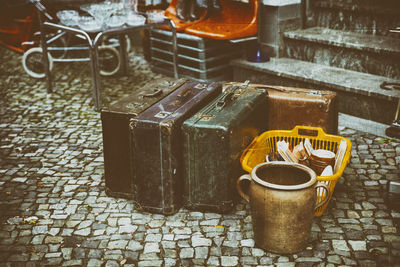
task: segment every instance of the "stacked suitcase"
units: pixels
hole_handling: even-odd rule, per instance
[[[226,85],[223,92],[221,84],[184,80],[163,79],[151,83],[115,104],[105,109],[101,113],[103,133],[106,193],[111,196],[133,199],[138,209],[157,213],[170,214],[177,212],[182,205],[190,209],[205,211],[222,212],[230,211],[238,199],[235,187],[235,181],[243,172],[240,166],[240,157],[243,151],[254,138],[271,127],[290,127],[289,123],[296,123],[286,111],[300,112],[310,109],[314,115],[305,118],[292,116],[297,120],[327,129],[332,133],[337,131],[337,111],[334,93],[327,91],[317,94],[311,90],[258,85],[246,83],[230,83]],[[271,106],[281,110],[272,110]],[[282,116],[289,116],[286,121]]]

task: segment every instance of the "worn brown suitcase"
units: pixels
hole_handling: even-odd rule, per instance
[[[268,91],[268,110],[267,114],[268,118],[268,130],[291,130],[297,125],[320,127],[327,133],[333,134],[337,134],[338,128],[338,109],[337,96],[336,92],[325,90],[318,90],[268,85],[254,84],[249,85],[256,88],[264,89]],[[230,83],[224,86],[227,86],[234,83]]]
[[[182,139],[181,126],[184,121],[216,97],[221,91],[221,85],[216,83],[211,83],[187,82],[175,91],[159,102],[137,116],[131,120],[132,145],[133,175],[134,200],[137,208],[156,213],[172,214],[178,211],[182,204],[182,195],[183,183],[182,179],[183,163]]]
[[[185,79],[177,80],[170,78],[162,78],[149,83],[142,88],[132,93],[111,106],[103,108],[101,112],[102,129],[103,137],[103,146],[106,190],[107,195],[117,197],[132,198],[132,181],[131,168],[132,160],[131,160],[129,120],[135,117],[140,113],[182,85],[186,81]]]
[[[244,173],[240,164],[240,157],[244,150],[255,137],[266,130],[267,95],[265,90],[250,88],[246,84],[230,87],[221,95],[193,116],[184,122],[182,127],[184,147],[184,205],[189,209],[224,213],[230,211],[239,198],[236,188],[236,181],[240,175]]]

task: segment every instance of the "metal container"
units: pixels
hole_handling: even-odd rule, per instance
[[[177,33],[177,57],[179,77],[184,77],[199,81],[210,81],[229,80],[232,75],[232,68],[229,63],[231,59],[238,57],[241,53],[239,44],[234,44],[227,41],[207,39],[184,33]],[[172,41],[172,31],[157,29],[150,30],[150,45],[152,65],[152,69],[156,72],[171,76],[173,73],[173,59],[171,51]]]

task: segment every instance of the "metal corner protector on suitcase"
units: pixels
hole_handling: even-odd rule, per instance
[[[266,130],[267,122],[267,91],[251,88],[246,88],[247,84],[228,87],[223,94],[193,116],[184,122],[182,128],[184,140],[184,204],[186,208],[204,211],[220,212],[224,213],[232,209],[238,198],[238,194],[236,190],[236,181],[240,175],[244,173],[240,164],[240,157],[243,151],[255,137]]]
[[[107,195],[114,197],[132,198],[132,190],[131,186],[132,182],[131,168],[132,160],[131,161],[129,120],[137,115],[182,85],[187,79],[176,80],[171,78],[161,78],[147,84],[142,88],[135,91],[111,106],[102,109],[101,114],[103,141],[103,147],[106,191]]]
[[[132,158],[134,162],[132,171],[133,177],[134,200],[137,208],[156,213],[171,214],[175,213],[182,205],[182,190],[183,186],[182,175],[183,170],[181,125],[185,120],[207,104],[219,94],[222,89],[220,84],[212,83],[187,82],[180,87],[161,101],[154,105],[131,120]]]

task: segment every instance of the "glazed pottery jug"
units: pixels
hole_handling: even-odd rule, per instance
[[[241,176],[237,182],[237,188],[241,196],[250,203],[253,225],[254,237],[256,245],[268,251],[283,254],[298,252],[304,249],[307,243],[311,231],[312,221],[315,209],[326,203],[329,199],[330,192],[328,187],[324,184],[317,184],[316,173],[311,169],[303,165],[291,163],[274,161],[275,162],[262,163],[253,168],[250,175],[246,174]],[[316,208],[317,194],[317,187],[320,190],[326,190],[325,199]],[[249,189],[247,195],[242,189],[244,180],[250,181]]]

